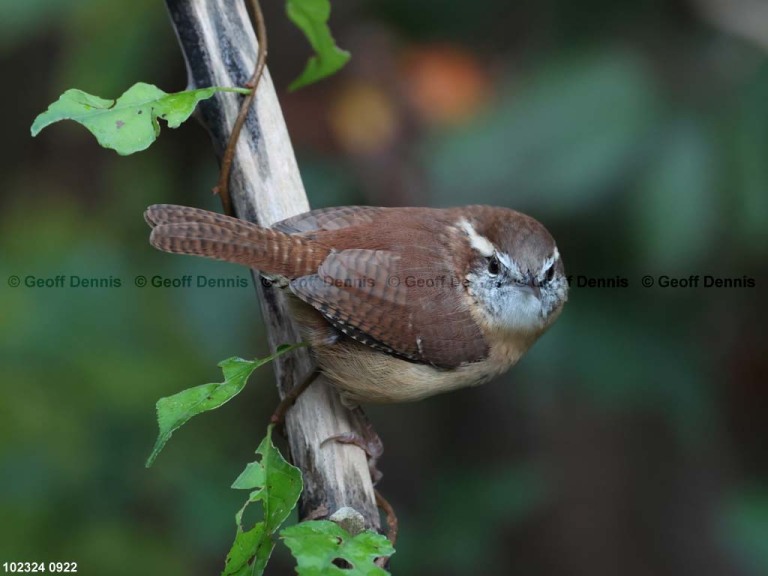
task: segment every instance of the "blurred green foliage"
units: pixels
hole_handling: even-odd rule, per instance
[[[506,379],[412,405],[376,408],[370,412],[387,446],[381,488],[401,516],[401,538],[392,568],[395,574],[713,574],[767,574],[768,362],[764,293],[768,236],[768,61],[759,45],[717,24],[693,2],[503,2],[466,3],[389,0],[334,5],[333,33],[354,57],[341,76],[291,96],[283,92],[306,60],[306,42],[284,26],[280,6],[264,5],[271,36],[270,62],[313,206],[366,202],[498,203],[526,211],[544,222],[557,239],[569,274],[630,280],[626,289],[574,288],[562,317]],[[149,248],[142,210],[150,203],[175,202],[215,209],[216,164],[204,131],[191,124],[163,134],[151,151],[122,159],[102,150],[77,126],[56,125],[31,142],[27,134],[33,117],[66,88],[76,86],[97,94],[118,94],[140,79],[172,91],[184,89],[184,66],[161,3],[80,0],[0,2],[0,63],[15,87],[0,94],[7,115],[3,141],[0,208],[0,352],[5,400],[0,406],[0,559],[78,561],[83,574],[210,574],[221,570],[240,496],[227,488],[254,451],[276,399],[268,370],[259,371],[237,401],[184,427],[150,472],[142,466],[155,434],[153,407],[158,398],[218,377],[217,362],[231,356],[258,357],[267,350],[252,289],[138,289],[135,275],[247,277],[249,272],[224,264],[161,254]],[[415,47],[447,44],[469,53],[488,81],[488,98],[463,122],[435,124],[415,116],[405,98],[400,56]],[[346,85],[371,82],[385,95],[397,124],[388,148],[368,154],[341,153],[328,119]],[[750,276],[759,287],[739,290],[642,288],[643,274]],[[61,274],[122,278],[120,289],[10,288],[8,276],[49,278]],[[278,552],[271,573],[292,573],[293,560]]]
[[[745,487],[734,495],[726,504],[721,531],[724,538],[744,559],[750,569],[757,573],[768,573],[768,548],[765,543],[768,542],[768,493],[763,485],[762,486]]]
[[[514,202],[523,209],[544,204],[554,213],[569,214],[598,205],[615,182],[624,176],[647,146],[655,123],[659,121],[659,104],[651,76],[637,57],[621,52],[585,54],[574,58],[560,57],[542,65],[519,86],[502,87],[498,102],[481,120],[453,133],[436,135],[432,167],[435,184],[450,204],[461,203],[469,186],[487,202],[510,203],[510,190],[514,190]]]

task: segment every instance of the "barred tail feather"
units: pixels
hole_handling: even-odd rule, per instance
[[[155,248],[170,253],[194,255],[240,264],[268,273],[293,278],[315,273],[327,253],[311,240],[297,235],[288,234],[216,213],[194,208],[171,205],[153,205],[145,213],[145,219],[153,229],[150,236],[150,242]]]

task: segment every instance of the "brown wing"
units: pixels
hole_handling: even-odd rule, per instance
[[[457,241],[453,218],[448,211],[423,209],[418,212],[396,208],[346,207],[317,210],[296,216],[266,229],[225,216],[193,208],[159,205],[148,208],[146,218],[153,228],[151,240],[156,247],[166,251],[200,255],[239,263],[292,278],[291,288],[297,296],[317,309],[338,329],[362,343],[410,360],[447,368],[481,360],[488,355],[488,347],[468,308],[468,298],[461,278],[456,278],[450,243]]]
[[[312,210],[273,224],[273,228],[283,232],[294,234],[319,230],[336,230],[348,227],[374,223],[378,215],[389,210],[385,208],[362,206],[342,206]]]
[[[462,278],[456,277],[450,251],[446,249],[448,229],[455,230],[432,217],[414,221],[396,209],[382,209],[377,215],[377,225],[373,231],[370,225],[317,233],[317,241],[329,246],[335,245],[334,238],[344,233],[346,246],[355,245],[360,247],[331,252],[314,275],[298,278],[291,283],[291,289],[297,296],[317,309],[335,326],[350,337],[363,343],[409,360],[449,368],[484,359],[488,353],[488,346],[468,308],[469,302]]]

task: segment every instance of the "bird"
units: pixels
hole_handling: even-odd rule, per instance
[[[313,210],[265,227],[229,216],[191,207],[158,203],[145,210],[152,246],[165,252],[198,256],[240,264],[257,270],[265,280],[288,294],[293,314],[319,368],[335,386],[346,406],[414,401],[451,390],[482,384],[512,367],[559,316],[568,297],[568,283],[560,254],[553,237],[538,220],[509,208],[479,205],[448,208],[346,206]]]

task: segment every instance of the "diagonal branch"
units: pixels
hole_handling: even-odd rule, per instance
[[[305,488],[300,507],[300,517],[316,516],[319,510],[330,516],[341,507],[350,507],[361,513],[368,528],[379,530],[380,522],[365,454],[358,447],[332,442],[321,445],[326,438],[353,431],[363,435],[365,422],[343,407],[337,394],[321,376],[298,400],[286,416],[286,430],[293,460],[304,474]],[[265,69],[258,86],[254,105],[246,117],[242,133],[234,148],[229,190],[234,214],[265,226],[310,209],[271,78]],[[191,87],[246,85],[257,61],[257,42],[242,0],[165,0],[186,60]],[[219,94],[199,107],[200,119],[210,133],[218,158],[222,158],[240,107],[236,95]],[[256,277],[260,302],[268,328],[270,347],[299,340],[298,331],[287,311],[283,296],[275,289],[261,284]],[[299,350],[276,362],[277,385],[282,398],[312,370],[312,363],[306,350]]]

